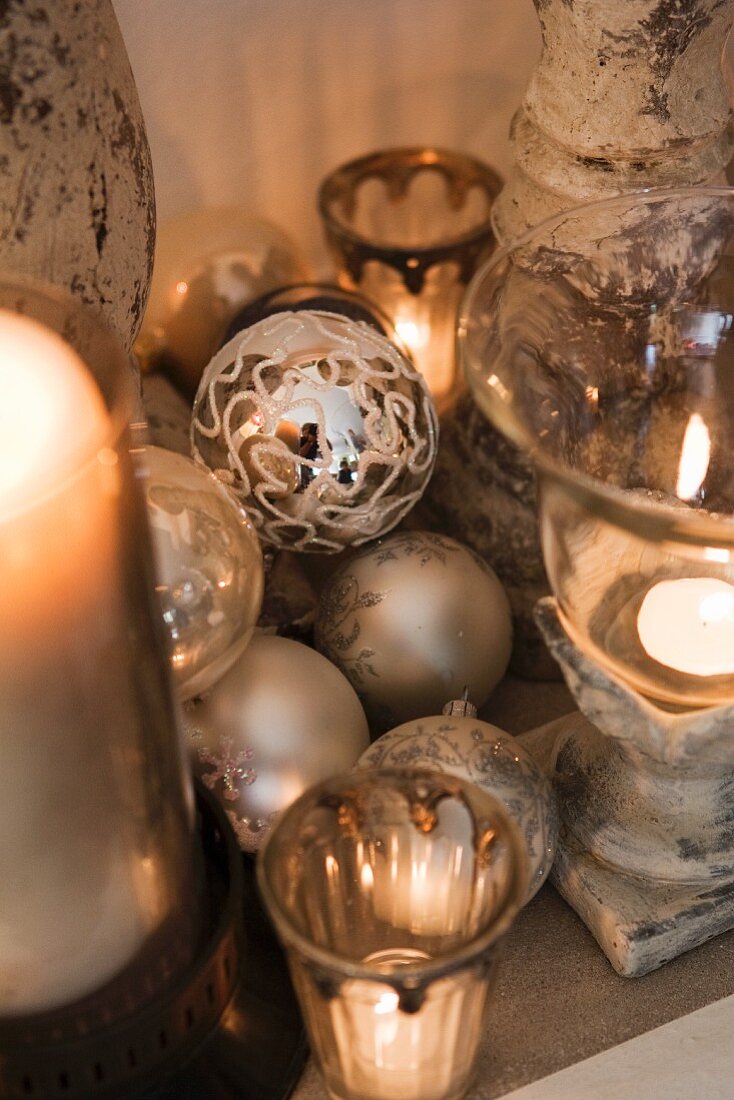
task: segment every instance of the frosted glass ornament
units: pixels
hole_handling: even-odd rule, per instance
[[[159,226],[150,297],[136,351],[145,370],[164,369],[192,400],[204,369],[222,342],[226,329],[237,313],[270,290],[306,278],[308,268],[295,243],[278,227],[235,206],[191,210]]]
[[[406,723],[384,734],[359,758],[358,767],[366,768],[406,766],[412,768],[426,768],[459,776],[493,795],[503,804],[521,832],[528,854],[529,880],[525,901],[530,901],[547,877],[554,859],[558,828],[557,806],[551,785],[539,766],[516,737],[477,717],[476,707],[459,700],[447,705],[443,714],[430,716]]]
[[[171,666],[179,697],[184,700],[208,690],[238,658],[251,638],[263,598],[263,564],[258,539],[247,517],[234,498],[222,485],[184,456],[150,445],[138,452],[138,471],[145,479],[145,497],[153,538],[157,569],[157,590],[170,643]]]

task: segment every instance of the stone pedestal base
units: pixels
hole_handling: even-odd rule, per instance
[[[734,885],[659,883],[626,874],[601,862],[587,852],[568,830],[562,828],[550,880],[590,930],[616,971],[624,977],[642,976],[681,954],[734,927]],[[551,762],[557,741],[585,727],[585,732],[595,729],[582,715],[574,713],[523,736],[522,742],[552,778]]]
[[[582,713],[571,714],[524,736],[524,743],[552,779],[559,800],[560,834],[552,881],[590,929],[616,970],[624,976],[640,976],[734,926],[734,707],[730,705],[675,712],[661,708],[612,675],[576,647],[565,630],[553,599],[544,599],[535,608],[538,625]]]

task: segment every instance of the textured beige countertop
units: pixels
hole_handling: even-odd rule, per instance
[[[734,993],[734,931],[719,937],[642,978],[628,979],[617,976],[581,921],[550,885],[546,885],[520,915],[508,936],[483,1039],[476,1081],[466,1100],[493,1100],[527,1083],[546,1076]],[[502,683],[481,715],[513,733],[521,733],[566,713],[574,707],[570,696],[562,684],[537,684],[509,678]],[[294,1100],[326,1100],[326,1093],[310,1061],[294,1094]],[[634,1100],[652,1100],[652,1094],[637,1095]]]

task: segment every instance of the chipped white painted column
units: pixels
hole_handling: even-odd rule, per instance
[[[140,324],[149,289],[155,238],[155,208],[151,160],[137,92],[120,31],[110,0],[34,0],[8,0],[0,5],[0,266],[7,271],[30,275],[59,285],[104,314],[130,349]]]
[[[560,892],[584,920],[617,971],[624,976],[641,976],[734,925],[734,705],[675,712],[660,708],[611,675],[574,645],[560,623],[554,599],[540,601],[537,611],[538,624],[581,710],[526,735],[522,741],[552,778],[558,797],[561,829],[552,879]]]
[[[734,149],[730,102],[721,63],[722,50],[734,18],[733,0],[534,0],[541,27],[544,48],[512,127],[516,169],[494,207],[494,225],[500,241],[505,243],[559,210],[641,187],[687,185],[721,181]]]
[[[534,0],[543,33],[543,51],[512,129],[517,166],[494,206],[493,220],[500,243],[504,243],[555,212],[618,193],[653,186],[687,185],[720,180],[734,148],[731,106],[721,66],[722,51],[734,17],[734,0]],[[441,419],[442,440],[434,475],[423,502],[426,520],[467,543],[494,567],[509,594],[515,625],[514,670],[540,680],[555,673],[532,621],[532,608],[548,588],[539,547],[532,465],[492,428],[465,393]]]

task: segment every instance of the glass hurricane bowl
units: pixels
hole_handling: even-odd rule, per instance
[[[459,317],[459,350],[464,369],[477,402],[496,427],[532,456],[537,469],[542,550],[563,624],[578,647],[642,693],[669,705],[700,706],[728,702],[734,695],[734,345],[734,188],[696,188],[636,193],[560,213],[494,255],[469,286]]]

